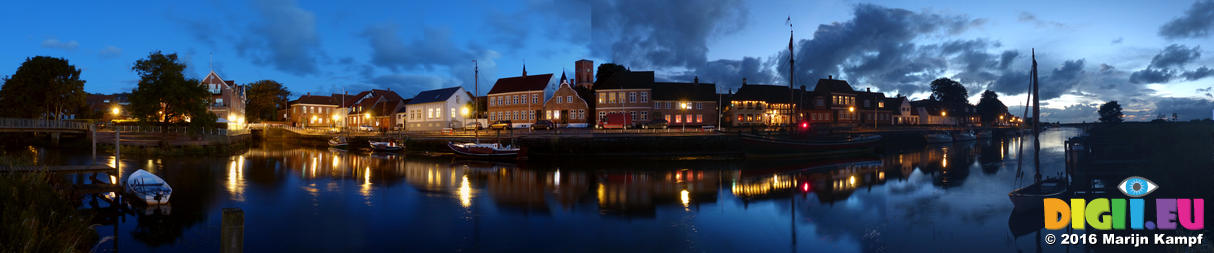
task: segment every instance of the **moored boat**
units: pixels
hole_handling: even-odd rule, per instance
[[[401,145],[400,145],[394,141],[369,141],[369,144],[373,151],[382,152],[397,152],[402,150],[405,148]]]
[[[930,133],[924,134],[925,142],[930,144],[945,143],[949,143],[953,142],[953,137],[947,133],[939,132]]]
[[[348,148],[349,145],[347,141],[344,137],[338,136],[337,137],[331,138],[328,142],[329,147],[344,149]]]
[[[975,134],[971,131],[966,130],[968,131],[961,131],[953,135],[953,140],[958,142],[963,141],[969,141],[976,140],[977,138]]]
[[[504,145],[497,143],[459,143],[449,142],[448,147],[454,152],[459,155],[474,157],[493,158],[517,158],[520,152],[520,148],[509,145]]]
[[[807,155],[824,155],[856,152],[875,148],[883,137],[879,135],[854,135],[822,136],[803,139],[773,136],[764,136],[745,134],[740,136],[746,147],[746,157],[779,157],[784,156],[793,157]]]
[[[141,169],[132,173],[128,178],[126,182],[126,189],[131,193],[149,205],[167,204],[171,196],[172,188],[161,178],[147,171]]]
[[[1047,178],[1024,187],[1016,189],[1008,194],[1011,201],[1014,207],[1014,212],[1041,212],[1043,204],[1042,198],[1064,198],[1068,188],[1064,179],[1056,178]]]

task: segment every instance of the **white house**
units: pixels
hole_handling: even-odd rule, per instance
[[[452,87],[421,92],[406,104],[406,131],[434,131],[446,128],[460,128],[467,122],[471,122],[473,114],[471,105],[472,95],[461,87]]]

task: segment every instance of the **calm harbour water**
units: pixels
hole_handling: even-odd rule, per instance
[[[765,252],[1036,251],[1039,240],[1034,233],[1015,237],[1008,227],[1012,205],[1006,194],[1032,180],[1031,135],[1024,142],[1024,173],[1017,173],[1017,137],[928,146],[905,151],[848,158],[795,161],[528,161],[524,163],[481,162],[429,157],[379,155],[266,143],[240,155],[228,157],[145,158],[122,156],[123,175],[142,168],[161,176],[175,188],[167,215],[125,214],[117,224],[96,227],[103,238],[98,251],[149,252],[218,252],[222,208],[242,208],[245,214],[244,249],[249,252],[348,251],[662,251]],[[1045,175],[1055,175],[1065,167],[1063,141],[1080,130],[1062,128],[1042,133],[1041,163]],[[38,155],[45,163],[86,163],[90,157],[46,150]],[[1044,251],[1064,251],[1063,246],[1046,247]]]

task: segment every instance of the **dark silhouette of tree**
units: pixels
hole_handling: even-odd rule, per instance
[[[1002,115],[1007,114],[1007,107],[999,100],[996,92],[988,90],[983,92],[980,100],[976,107],[977,113],[979,114],[984,125],[991,125],[991,123],[997,121],[999,116]]]
[[[246,105],[246,113],[251,122],[269,121],[278,120],[278,111],[288,108],[288,99],[290,92],[281,83],[271,80],[263,80],[248,84],[247,95],[248,102]]]
[[[83,89],[85,81],[79,79],[81,70],[70,64],[66,59],[43,56],[38,56],[26,59],[11,78],[6,78],[0,92],[0,103],[3,107],[3,115],[9,117],[63,119],[68,115],[79,111],[85,103],[86,94]]]
[[[130,109],[132,116],[145,122],[176,123],[185,122],[187,118],[192,125],[199,126],[208,126],[214,124],[217,116],[207,110],[210,93],[197,79],[186,79],[183,74],[186,65],[179,61],[176,54],[164,54],[157,51],[152,53],[146,58],[137,60],[132,68],[140,77],[137,87],[130,96]]]
[[[1098,111],[1100,121],[1106,123],[1119,123],[1123,121],[1122,116],[1123,116],[1121,107],[1117,101],[1110,101],[1102,105],[1101,105]]]
[[[630,71],[622,65],[611,63],[605,63],[598,66],[595,78],[594,85],[597,86],[603,81],[607,80],[610,76],[618,72],[625,72]]]
[[[930,88],[932,93],[930,99],[932,100],[939,101],[951,104],[968,104],[968,93],[965,87],[961,83],[947,78],[940,78],[930,82]]]

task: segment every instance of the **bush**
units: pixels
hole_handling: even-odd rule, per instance
[[[0,252],[82,252],[88,251],[98,236],[90,227],[91,217],[78,210],[66,194],[55,190],[49,183],[53,177],[47,173],[40,172],[36,173],[0,173],[0,243]]]

